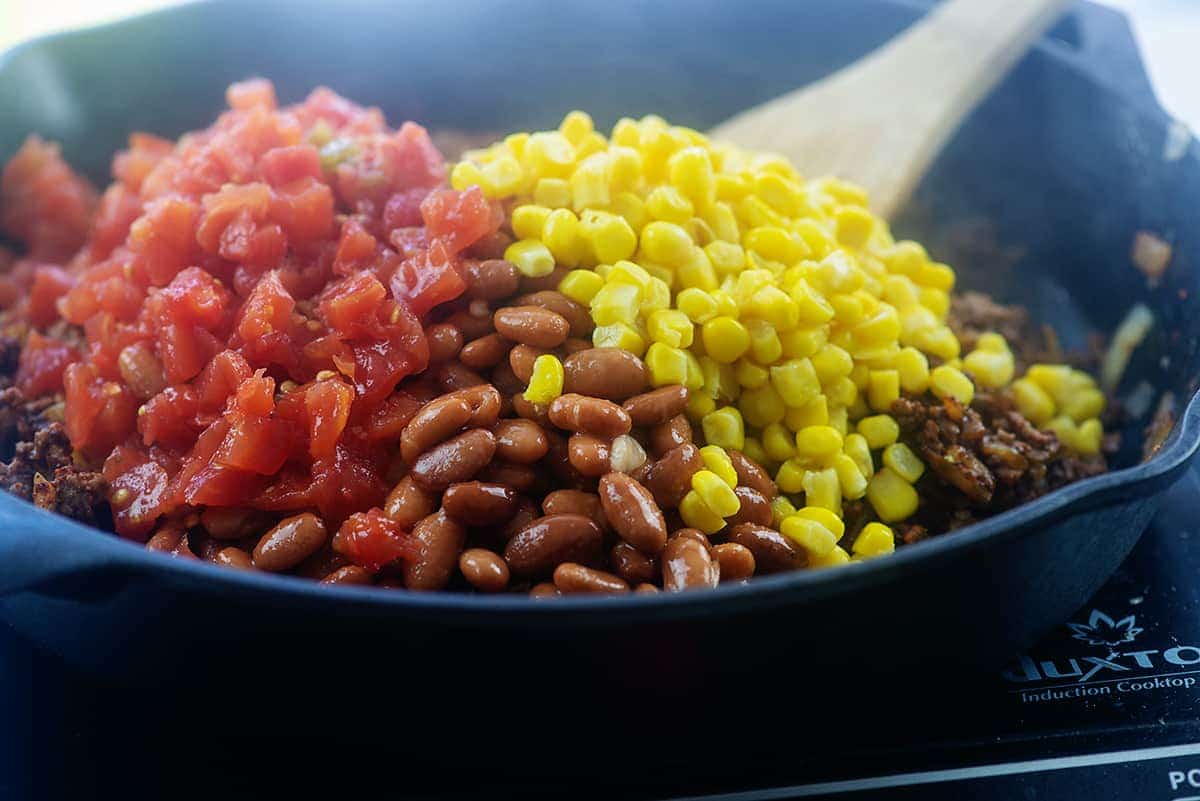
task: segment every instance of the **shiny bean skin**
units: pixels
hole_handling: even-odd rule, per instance
[[[567,562],[589,563],[599,556],[602,540],[602,532],[593,520],[582,515],[562,514],[541,517],[528,524],[507,543],[504,552],[505,560],[514,574],[526,578],[549,575],[560,564]]]
[[[146,401],[158,394],[167,386],[163,364],[154,351],[152,346],[144,342],[138,342],[125,347],[120,353],[118,359],[118,368],[124,382],[139,400]]]
[[[549,408],[549,421],[559,428],[570,431],[591,434],[608,440],[628,433],[631,429],[630,417],[621,407],[607,400],[568,393],[554,399]]]
[[[797,569],[803,567],[807,562],[805,554],[786,537],[774,529],[747,523],[742,523],[730,528],[727,540],[746,547],[754,557],[757,572],[764,574]]]
[[[471,314],[466,311],[459,311],[451,315],[445,322],[453,326],[459,330],[463,338],[464,342],[476,339],[495,331],[491,315],[477,316]]]
[[[537,486],[542,478],[538,471],[529,465],[517,464],[494,460],[475,475],[478,480],[490,483],[505,485],[521,493],[528,493]]]
[[[660,508],[676,508],[690,489],[692,476],[703,467],[703,461],[698,448],[691,443],[680,445],[666,452],[650,469],[646,485],[653,495]]]
[[[675,536],[667,543],[661,555],[661,564],[664,590],[670,592],[717,587],[720,577],[720,565],[713,558],[708,548],[693,538]]]
[[[330,543],[322,548],[302,562],[293,572],[297,575],[314,580],[319,580],[342,567],[348,565],[350,560],[337,551],[338,539],[336,533],[331,539]]]
[[[610,445],[608,441],[586,434],[577,433],[571,436],[568,443],[568,456],[571,466],[585,477],[599,477],[610,471]]]
[[[653,584],[647,583],[643,583],[636,586],[634,589],[634,594],[656,594],[660,592],[659,588]]]
[[[578,594],[611,594],[626,593],[630,589],[628,583],[619,577],[610,573],[594,569],[572,562],[561,563],[554,571],[553,576],[554,585],[563,595]]]
[[[443,392],[452,392],[488,383],[481,375],[457,361],[450,361],[439,366],[436,371],[436,381]]]
[[[691,424],[684,415],[677,415],[666,422],[651,428],[649,432],[650,452],[657,457],[661,457],[669,451],[681,445],[692,443],[693,439]]]
[[[769,502],[778,495],[778,489],[775,483],[763,468],[739,451],[728,449],[727,452],[738,476],[738,484],[752,488],[765,498]]]
[[[646,428],[660,425],[683,413],[686,408],[689,395],[687,388],[681,385],[670,385],[631,397],[623,405],[634,426]]]
[[[354,585],[371,585],[374,577],[365,569],[356,565],[348,565],[337,569],[326,576],[321,580],[321,584]]]
[[[442,499],[442,508],[450,517],[468,526],[498,525],[508,521],[517,509],[517,492],[507,485],[470,481],[451,485],[446,490]]]
[[[459,354],[459,361],[468,368],[476,371],[485,370],[493,367],[505,360],[511,347],[510,343],[498,334],[493,333],[472,341],[463,346]]]
[[[254,567],[270,572],[285,572],[291,570],[320,549],[327,542],[328,534],[324,522],[313,513],[303,513],[283,520],[264,535],[255,547],[252,556]]]
[[[467,295],[473,299],[496,300],[512,296],[518,290],[520,275],[515,266],[511,263],[502,259],[488,259],[480,262],[467,261],[465,270],[468,285]]]
[[[542,503],[542,510],[545,515],[576,514],[589,517],[602,529],[608,529],[609,525],[601,504],[600,497],[596,494],[580,490],[566,489],[560,489],[546,495]]]
[[[581,351],[592,349],[593,345],[590,340],[570,337],[561,346],[564,353],[568,356]]]
[[[549,404],[535,404],[525,399],[523,393],[517,393],[512,396],[513,411],[521,418],[535,422],[544,427],[550,426],[549,413]]]
[[[219,565],[239,569],[252,569],[253,565],[251,557],[246,551],[237,547],[229,546],[222,549],[216,553],[212,561]]]
[[[666,524],[662,513],[650,492],[627,475],[620,473],[609,473],[599,480],[599,495],[606,519],[621,538],[644,553],[653,555],[661,551],[667,540]]]
[[[458,561],[459,569],[466,580],[478,591],[488,593],[501,592],[507,587],[510,577],[510,571],[503,558],[490,550],[479,548],[471,548],[461,554]]]
[[[542,582],[533,586],[528,595],[533,599],[537,600],[560,597],[561,595],[556,586],[551,582]]]
[[[739,511],[727,519],[728,525],[735,525],[739,523],[752,523],[762,526],[770,526],[773,520],[773,513],[769,502],[758,491],[746,486],[737,486],[734,491],[740,503]]]
[[[553,352],[543,348],[536,348],[528,345],[518,344],[512,348],[508,355],[508,362],[514,374],[522,383],[522,390],[527,386],[532,376],[534,363],[539,356]]]
[[[549,449],[549,441],[543,429],[537,424],[528,420],[520,419],[512,420],[499,420],[494,429],[497,444],[496,451],[497,458],[510,462],[521,464],[531,464],[543,458]]]
[[[516,393],[523,392],[527,385],[527,381],[522,381],[515,373],[507,360],[494,367],[490,374],[491,382],[501,394],[503,398],[511,404],[510,396]]]
[[[408,475],[400,480],[389,494],[383,507],[385,515],[405,529],[410,529],[416,522],[437,510],[438,496],[422,488]]]
[[[562,266],[557,266],[552,272],[544,276],[535,277],[529,276],[521,276],[519,284],[519,292],[527,294],[549,290],[556,290],[565,275],[569,272],[569,268]]]
[[[698,529],[689,527],[684,527],[674,530],[671,535],[671,539],[679,538],[692,539],[701,544],[706,548],[711,550],[712,546],[710,540],[706,534]]]
[[[453,484],[469,480],[492,460],[496,448],[494,435],[486,429],[471,429],[424,452],[413,464],[411,475],[417,484],[428,491],[441,491]]]
[[[232,540],[242,538],[262,530],[265,522],[269,521],[269,516],[256,510],[236,507],[209,507],[200,514],[200,524],[212,538],[220,540]]]
[[[720,566],[720,581],[725,582],[743,580],[751,577],[755,571],[755,560],[752,552],[744,546],[733,542],[726,542],[713,547],[712,551]]]
[[[539,512],[538,508],[528,497],[522,497],[518,500],[517,509],[512,517],[499,531],[500,539],[506,543],[533,521],[542,516]]]
[[[454,326],[447,323],[439,323],[424,329],[430,352],[429,360],[432,365],[447,362],[455,358],[463,346],[463,336],[461,331]]]
[[[620,542],[611,549],[609,561],[615,573],[631,585],[652,582],[657,578],[659,572],[657,559],[646,555],[626,542]]]
[[[618,348],[592,348],[571,354],[564,361],[564,391],[620,402],[645,391],[649,379],[645,365],[638,356]]]
[[[541,348],[553,348],[562,344],[569,332],[569,322],[559,314],[537,306],[513,306],[497,310],[493,316],[496,331],[511,341]]]
[[[502,399],[495,387],[485,384],[471,387],[460,391],[461,395],[466,399],[471,409],[471,415],[467,425],[478,428],[489,428],[495,424],[500,413]]]
[[[466,426],[472,415],[472,408],[466,397],[461,393],[453,393],[434,400],[423,406],[404,428],[401,434],[400,446],[401,456],[408,465],[414,464],[419,456],[434,446],[446,440]]]
[[[410,590],[426,591],[442,589],[450,580],[466,541],[466,528],[447,515],[443,509],[422,519],[413,529],[412,534],[418,545],[418,554],[413,558],[403,562],[402,573],[405,587]]]
[[[546,290],[540,292],[525,294],[513,299],[513,305],[522,306],[530,305],[540,307],[556,313],[568,321],[569,328],[569,337],[586,338],[591,336],[595,325],[587,308],[556,291]]]

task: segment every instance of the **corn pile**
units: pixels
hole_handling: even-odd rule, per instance
[[[586,113],[569,113],[557,131],[514,134],[456,164],[450,181],[457,190],[475,184],[510,207],[514,242],[504,255],[526,276],[544,276],[568,266],[558,290],[589,308],[596,324],[594,345],[626,349],[644,358],[654,385],[684,384],[692,392],[688,411],[710,445],[703,470],[680,511],[686,523],[711,533],[738,510],[720,448],[738,449],[773,472],[781,492],[774,505],[776,526],[808,552],[810,565],[834,565],[852,558],[836,544],[844,531],[841,501],[866,498],[882,522],[868,525],[852,547],[857,558],[893,551],[895,538],[886,523],[902,522],[916,511],[920,500],[913,485],[926,469],[918,455],[898,441],[899,425],[887,412],[902,393],[972,401],[977,386],[990,391],[1010,386],[1018,407],[1033,423],[1056,432],[1068,448],[1085,455],[1099,450],[1104,397],[1089,375],[1063,365],[1036,365],[1014,382],[1014,356],[1000,334],[984,334],[966,355],[946,321],[956,274],[913,241],[894,241],[885,222],[871,215],[864,190],[836,179],[805,180],[781,157],[744,152],[653,116],[619,121],[608,138],[596,131]],[[551,355],[539,358],[527,398],[545,403],[562,391],[561,367]]]

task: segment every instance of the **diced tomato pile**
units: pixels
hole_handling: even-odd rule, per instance
[[[118,533],[143,540],[158,526],[208,507],[246,507],[280,513],[315,509],[347,545],[371,569],[410,552],[406,533],[371,509],[383,503],[400,430],[421,404],[396,385],[429,363],[423,321],[433,308],[464,293],[463,260],[468,247],[498,231],[503,213],[476,188],[460,193],[446,187],[446,165],[423,128],[410,122],[390,130],[378,109],[362,108],[322,88],[297,105],[279,108],[271,84],[257,79],[229,87],[229,108],[209,129],[185,134],[177,143],[139,133],[113,161],[114,182],[99,196],[66,166],[56,147],[32,137],[7,165],[0,186],[0,228],[24,245],[27,254],[0,277],[0,304],[29,328],[15,383],[27,397],[63,392],[67,435],[80,458],[103,468]]]

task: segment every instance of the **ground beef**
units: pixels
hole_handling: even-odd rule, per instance
[[[952,295],[947,323],[961,342],[964,355],[974,348],[979,335],[988,332],[997,332],[1004,336],[1014,354],[1018,374],[1030,365],[1037,363],[1065,363],[1077,368],[1094,372],[1103,355],[1106,342],[1101,334],[1089,335],[1086,347],[1076,350],[1064,351],[1053,328],[1046,325],[1036,326],[1023,306],[998,303],[986,294],[972,290]]]
[[[929,469],[917,484],[922,498],[921,508],[898,535],[903,542],[918,541],[926,536],[948,531],[1029,501],[1076,480],[1105,471],[1104,457],[1081,458],[1065,451],[1053,433],[1036,428],[1014,408],[1008,395],[981,393],[969,408],[949,398],[942,402],[927,396],[920,399],[902,398],[894,403],[892,412],[902,428],[902,440],[922,457]]]
[[[0,390],[0,451],[6,461],[0,461],[0,488],[34,503],[40,507],[94,526],[111,528],[111,518],[107,501],[107,483],[98,472],[79,469],[74,462],[70,443],[62,424],[49,418],[47,413],[59,405],[55,397],[43,397],[28,402],[15,386]]]

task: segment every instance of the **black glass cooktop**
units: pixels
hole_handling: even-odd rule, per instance
[[[362,745],[345,731],[329,742],[283,737],[257,738],[221,728],[220,722],[169,714],[169,699],[130,695],[92,683],[0,628],[0,799],[47,798],[306,797],[637,799],[751,800],[804,798],[993,799],[1200,801],[1200,526],[1193,511],[1200,496],[1200,472],[1193,471],[1165,498],[1162,510],[1133,555],[1096,598],[1069,622],[1002,671],[981,676],[952,663],[930,664],[919,682],[889,675],[889,700],[857,703],[853,687],[831,691],[835,710],[792,723],[749,717],[744,731],[717,731],[689,763],[656,764],[652,755],[623,755],[619,742],[586,744],[598,753],[590,775],[561,775],[534,759],[473,771],[468,757],[504,737],[503,730],[481,732],[464,726],[457,769],[407,760],[402,746]],[[180,676],[179,693],[197,693],[220,677]],[[762,743],[729,759],[724,744],[746,736]]]

